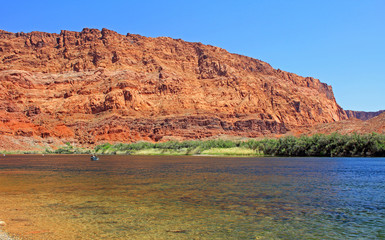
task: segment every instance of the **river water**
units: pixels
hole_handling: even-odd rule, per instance
[[[200,239],[385,239],[385,158],[244,158],[181,156],[100,156],[100,161],[91,161],[88,155],[8,155],[0,158],[0,219],[8,224],[0,229],[19,239]]]

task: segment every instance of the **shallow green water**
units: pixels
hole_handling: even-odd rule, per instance
[[[75,155],[32,156],[24,155],[0,157],[0,219],[8,223],[4,229],[12,235],[27,239],[385,239],[385,158],[249,158],[138,156],[102,156],[100,161],[90,161],[89,156]]]

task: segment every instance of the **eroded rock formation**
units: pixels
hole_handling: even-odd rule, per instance
[[[302,77],[292,73],[274,69],[267,63],[248,57],[230,53],[222,48],[163,37],[151,38],[130,34],[122,35],[110,30],[85,29],[81,32],[63,31],[59,34],[37,32],[23,33],[0,32],[0,131],[9,141],[18,137],[28,137],[41,144],[54,144],[65,141],[70,141],[85,145],[106,142],[131,142],[140,140],[161,141],[172,139],[197,139],[221,135],[254,137],[286,133],[293,128],[343,120],[348,118],[345,112],[336,102],[331,87],[311,77]]]

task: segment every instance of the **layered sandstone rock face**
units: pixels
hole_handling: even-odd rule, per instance
[[[141,140],[155,141],[197,139],[223,135],[254,137],[286,133],[293,128],[348,119],[345,111],[336,103],[331,87],[311,77],[302,77],[292,73],[274,69],[267,63],[248,57],[230,53],[222,48],[163,37],[150,38],[129,34],[125,36],[109,30],[85,29],[81,32],[62,31],[59,35],[41,32],[21,33],[0,32],[0,129],[2,137],[7,137],[9,143],[13,139],[28,137],[39,143],[55,144],[59,142],[72,141],[81,144],[94,144],[104,142],[131,142]]]

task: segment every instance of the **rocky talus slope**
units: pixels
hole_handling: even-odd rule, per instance
[[[25,148],[39,145],[43,148],[60,144],[67,141],[83,145],[91,145],[104,142],[131,142],[141,140],[154,141],[200,139],[222,135],[248,137],[284,134],[291,130],[318,124],[344,120],[348,118],[344,110],[337,104],[331,87],[311,77],[303,77],[273,68],[265,62],[248,57],[230,53],[221,48],[164,37],[150,38],[132,34],[122,35],[110,30],[84,29],[80,32],[63,31],[59,34],[39,32],[21,33],[0,32],[0,129],[2,148]]]

